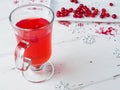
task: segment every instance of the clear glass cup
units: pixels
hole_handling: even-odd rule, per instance
[[[15,51],[15,62],[17,69],[21,71],[24,78],[31,82],[38,83],[43,82],[50,79],[54,74],[54,67],[52,63],[49,60],[51,56],[52,50],[52,29],[54,18],[54,14],[52,10],[48,7],[40,4],[30,4],[28,5],[23,5],[15,9],[10,13],[9,18],[10,23],[14,29],[16,38],[17,40],[17,45]]]

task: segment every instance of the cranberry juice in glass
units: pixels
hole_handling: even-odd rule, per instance
[[[17,35],[16,33],[17,41],[20,42],[22,40],[28,41],[30,44],[29,48],[27,48],[24,54],[24,56],[30,58],[33,66],[37,66],[38,64],[38,66],[44,64],[48,59],[49,61],[49,59],[51,55],[51,36],[52,32],[51,30],[51,26],[47,27],[46,27],[42,29],[41,28],[49,24],[50,22],[47,20],[43,18],[27,18],[29,19],[24,19],[16,23],[16,27],[17,26],[21,28],[25,28],[26,30],[27,31],[21,30],[19,31]],[[31,32],[30,30],[28,34],[27,28],[28,30],[31,29]],[[40,28],[41,30],[38,29]]]
[[[52,27],[54,18],[54,14],[52,10],[48,7],[43,5],[37,4],[31,4],[29,5],[24,5],[17,8],[12,11],[9,17],[10,22],[14,29],[16,38],[17,40],[17,45],[15,51],[15,60],[16,66],[18,69],[18,70],[22,71],[22,73],[25,78],[26,79],[31,82],[40,83],[38,82],[43,82],[49,79],[53,76],[54,70],[53,64],[49,61],[51,55],[52,49]]]

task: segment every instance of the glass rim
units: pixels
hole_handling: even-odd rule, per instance
[[[39,28],[35,28],[38,29],[40,29],[45,28],[49,26],[53,23],[55,16],[53,10],[49,7],[42,4],[24,4],[26,5],[22,5],[12,10],[12,11],[9,16],[9,20],[11,25],[13,26],[11,27],[17,28],[19,30],[30,31],[34,29],[31,29],[21,28],[17,26],[12,23],[12,18],[11,18],[13,13],[21,8],[29,6],[39,6],[37,7],[41,6],[46,8],[50,10],[52,14],[52,18],[49,24],[46,25]]]

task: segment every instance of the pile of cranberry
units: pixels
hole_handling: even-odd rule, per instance
[[[59,10],[56,12],[56,16],[59,17],[65,17],[70,15],[70,13],[73,13],[73,18],[79,18],[90,17],[94,18],[99,15],[100,18],[102,19],[108,17],[112,17],[113,19],[117,19],[117,15],[115,14],[110,15],[110,12],[109,14],[105,8],[103,8],[100,10],[94,7],[89,8],[89,7],[83,4],[80,4],[75,10],[71,7],[68,9],[67,9],[64,7],[61,8],[61,10]],[[71,2],[78,3],[78,0],[70,0]],[[114,6],[113,3],[109,3],[109,6]]]

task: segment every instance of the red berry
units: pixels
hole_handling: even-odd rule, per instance
[[[69,12],[73,12],[73,8],[69,8],[68,12],[69,10]]]
[[[82,18],[84,16],[82,14],[78,14],[78,18]]]
[[[78,1],[79,0],[74,0],[74,4],[75,2],[77,5]]]
[[[85,13],[83,9],[81,9],[80,12],[82,14],[84,14]]]
[[[117,17],[116,13],[115,15],[114,13],[112,16],[113,19],[116,19]]]
[[[74,14],[73,17],[76,18],[77,18],[77,14]]]
[[[105,13],[106,11],[106,9],[104,8],[102,8],[102,13]]]
[[[76,12],[78,12],[82,9],[78,8],[77,7]]]
[[[64,17],[65,16],[63,12],[62,14],[61,12],[60,17]]]
[[[80,4],[79,7],[83,7],[84,5],[85,4]]]
[[[70,2],[75,3],[77,4],[78,2],[78,0],[70,0]]]
[[[91,14],[91,16],[93,19],[96,15],[95,14]]]
[[[84,12],[86,12],[90,9],[86,6],[82,6],[84,7],[82,8]]]
[[[102,12],[101,15],[104,15],[102,16],[106,17],[106,12]]]
[[[101,18],[103,19],[104,17],[105,16],[101,14],[100,17]]]
[[[95,7],[92,7],[91,10],[95,10]]]
[[[91,14],[91,11],[89,10],[88,9],[87,13]]]
[[[65,12],[65,8],[63,6],[61,9],[61,12]]]
[[[62,12],[58,11],[55,13],[59,14]]]
[[[93,14],[97,15],[99,12],[98,8],[97,10],[96,8],[93,12]]]
[[[113,3],[109,3],[110,6],[113,6]]]
[[[91,15],[89,13],[85,13],[84,15],[85,17],[89,17]]]
[[[66,12],[61,14],[65,15],[63,16],[68,16],[68,13]]]
[[[57,17],[60,17],[60,14],[56,14]]]
[[[57,11],[56,14],[57,17],[60,17],[61,16],[61,12],[59,11]]]
[[[70,0],[70,2],[74,2],[74,0]]]
[[[106,17],[110,17],[110,14],[108,13],[106,13]]]

